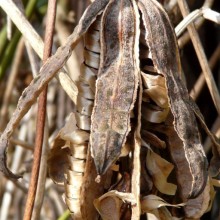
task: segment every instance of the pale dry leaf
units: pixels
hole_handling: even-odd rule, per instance
[[[216,185],[214,185],[212,180],[214,180],[210,177],[211,178],[210,181],[210,200],[209,205],[206,211],[208,212],[212,209],[214,200],[216,195],[216,191],[214,187]]]
[[[167,179],[171,172],[174,168],[174,165],[163,158],[159,155],[149,150],[147,156],[146,161],[146,165],[149,173],[152,177],[153,182],[155,186],[161,193],[169,195],[175,195],[177,188],[178,187],[174,184],[170,183],[167,182]]]
[[[147,213],[147,217],[149,217],[149,219],[147,220],[182,220],[182,218],[179,218],[172,216],[168,209],[165,207],[160,207],[160,208],[152,210],[151,213]]]
[[[116,190],[112,190],[99,197],[100,198],[97,200],[101,200],[105,198],[110,196],[114,197],[118,197],[119,198],[123,201],[126,202],[131,203],[131,205],[135,205],[136,203],[136,201],[134,195],[132,193],[128,193],[120,192]]]
[[[159,220],[156,216],[155,214],[150,213],[146,213],[147,219],[150,220]]]
[[[165,79],[163,76],[159,75],[153,75],[141,72],[141,74],[143,82],[144,87],[146,87],[143,92],[147,94],[156,104],[162,108],[169,108],[167,91],[165,83]],[[144,94],[143,95],[144,97]]]
[[[89,140],[89,133],[86,132],[77,128],[76,122],[75,113],[71,113],[69,116],[65,125],[61,130],[60,132],[60,136],[63,140],[68,141],[69,141],[76,144],[80,144]]]
[[[116,220],[120,220],[120,214],[121,207],[123,203],[123,201],[117,197],[107,197],[100,200],[95,200],[94,203],[95,206],[101,216],[103,220],[109,220],[113,219]]]
[[[164,206],[169,206],[179,208],[185,205],[185,203],[176,204],[172,204],[168,203],[160,197],[157,196],[152,194],[147,196],[146,196],[142,198],[141,203],[142,214],[143,213],[150,212],[155,209],[157,209]]]
[[[118,220],[120,219],[121,209],[121,205],[122,207],[123,203],[131,203],[131,205],[135,205],[137,203],[133,194],[129,193],[120,192],[116,190],[111,190],[103,195],[97,199],[94,200],[94,205],[104,220],[112,220],[110,219]],[[114,212],[111,211],[114,210]]]
[[[212,185],[218,187],[220,187],[220,180],[212,178],[211,179]]]

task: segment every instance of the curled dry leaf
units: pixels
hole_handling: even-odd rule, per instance
[[[174,167],[175,166],[157,154],[152,151],[148,150],[148,152],[146,160],[146,165],[149,173],[152,177],[153,182],[155,186],[161,193],[169,195],[175,195],[177,187],[175,184],[169,183],[168,184],[167,179]]]
[[[48,161],[48,170],[50,177],[55,183],[59,185],[63,185],[65,181],[65,179],[64,174],[67,168],[68,164],[68,157],[69,151],[68,147],[65,147],[65,141],[62,140],[58,137],[56,137],[56,139],[54,142],[53,148],[51,150],[49,154]]]
[[[144,87],[146,87],[143,92],[144,94],[146,91],[146,93],[156,104],[162,108],[169,108],[167,92],[166,86],[164,77],[160,75],[155,75],[147,74],[142,72],[141,74],[143,82]],[[143,93],[143,100],[145,98]]]
[[[178,193],[182,201],[187,201],[189,197],[189,191],[191,190],[192,184],[195,180],[196,176],[193,176],[191,172],[192,172],[190,168],[189,170],[188,164],[188,160],[183,159],[187,157],[186,153],[183,149],[183,143],[177,134],[173,126],[173,118],[171,114],[170,113],[167,119],[164,124],[158,124],[156,128],[151,127],[151,129],[154,129],[161,134],[165,136],[165,139],[167,147],[173,163],[175,164],[175,168],[177,180],[178,189]]]
[[[59,132],[54,142],[53,148],[52,148],[49,160],[49,172],[51,177],[56,183],[65,185],[65,201],[74,219],[98,219],[98,214],[93,204],[93,200],[98,197],[103,193],[105,186],[106,181],[110,181],[105,177],[111,178],[110,170],[106,175],[102,177],[101,181],[99,184],[95,182],[95,178],[97,175],[93,160],[90,154],[87,150],[87,146],[89,137],[89,134],[84,131],[77,129],[76,123],[75,114],[71,113],[67,120],[66,124]]]
[[[63,184],[64,182],[64,173],[66,173],[66,170],[68,166],[68,156],[71,152],[70,151],[71,141],[74,140],[78,142],[83,140],[88,140],[88,134],[78,135],[75,133],[77,129],[76,126],[75,118],[73,113],[71,113],[67,120],[66,124],[65,125],[59,132],[55,138],[51,147],[52,148],[49,155],[48,161],[49,173],[54,182],[58,184]],[[87,154],[87,150],[86,152],[79,149],[76,153],[78,158],[85,158]],[[77,137],[80,140],[76,140]]]
[[[70,151],[70,147],[71,143],[70,143],[74,138],[74,140],[78,137],[79,139],[79,136],[75,135],[76,129],[77,131],[75,118],[73,113],[71,113],[67,119],[67,121],[65,125],[59,132],[55,138],[51,146],[51,150],[49,154],[48,160],[48,164],[49,174],[53,181],[57,184],[64,184],[65,180],[64,173],[65,175],[68,165],[68,156],[71,152]],[[87,152],[78,151],[75,153],[81,154],[81,157],[85,158],[87,154]],[[82,137],[82,134],[80,137],[88,140],[88,133],[86,137],[85,133]],[[78,157],[80,157],[79,154]]]
[[[109,220],[113,219],[116,220],[120,220],[121,212],[120,212],[123,201],[117,197],[107,197],[101,200],[102,201],[97,202],[97,199],[94,203],[94,204],[99,212],[103,220]]]
[[[141,205],[142,213],[145,213],[150,212],[155,209],[157,209],[164,206],[169,206],[179,208],[185,205],[185,203],[175,204],[170,204],[166,202],[166,201],[159,197],[155,195],[150,195],[143,197],[141,200]]]
[[[148,220],[182,220],[182,218],[179,218],[172,216],[168,209],[165,207],[160,207],[160,208],[152,210],[151,213],[147,213],[146,215],[147,215]]]
[[[126,217],[126,218],[130,219],[131,211],[129,205],[129,203],[125,203],[122,199],[116,196],[112,196],[112,193],[109,197],[108,193],[106,197],[104,197],[100,198],[94,201],[94,204],[99,212],[103,220],[111,219],[118,220]],[[117,184],[117,185],[114,186],[114,190],[115,190],[125,193],[130,191],[130,187],[131,183],[130,177],[128,173],[125,173]],[[114,212],[111,211],[114,210]]]
[[[149,148],[149,145],[150,143],[151,146],[161,149],[159,148],[164,149],[166,148],[166,144],[165,141],[162,140],[156,135],[151,132],[148,131],[143,128],[142,127],[141,134],[142,142],[142,146]],[[148,145],[147,143],[148,143],[149,143]]]
[[[103,195],[97,199],[94,200],[94,205],[100,214],[102,218],[102,219],[107,220],[112,220],[110,219],[118,220],[120,219],[121,209],[122,204],[126,202],[129,203],[131,203],[131,205],[135,205],[136,204],[136,200],[133,194],[132,193],[128,193],[120,192],[115,190],[111,190]]]
[[[141,168],[140,185],[140,194],[142,195],[146,195],[150,194],[151,191],[153,187],[153,182],[151,177],[147,171],[146,164],[146,160],[148,149],[144,147],[142,147],[141,150],[140,154]]]

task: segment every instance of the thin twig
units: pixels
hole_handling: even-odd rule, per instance
[[[202,16],[206,19],[216,23],[219,24],[220,24],[220,13],[217,12],[210,9],[211,8],[207,8],[201,7],[203,8],[197,9],[193,11],[189,14],[176,26],[175,31],[177,37],[179,37],[189,24],[193,22],[200,17],[202,17]]]
[[[32,215],[34,204],[36,193],[39,173],[42,148],[44,134],[44,130],[46,114],[47,87],[45,88],[39,97],[38,106],[37,123],[35,145],[34,158],[30,183],[28,194],[28,198],[27,198],[24,216],[23,220],[30,220]],[[54,25],[55,21],[56,9],[56,1],[50,0],[48,4],[47,23],[46,27],[45,40],[45,44],[43,58],[43,59],[44,64],[49,57],[51,53],[52,48],[53,36]]]
[[[56,187],[54,187],[54,182],[52,186],[51,184],[48,188],[48,192],[49,198],[51,198],[54,202],[54,206],[57,212],[58,217],[59,216],[63,216],[61,215],[65,212],[66,206],[66,204],[65,206],[61,196],[60,195]]]
[[[190,92],[190,96],[195,100],[197,99],[202,89],[205,84],[205,78],[203,73],[201,73],[198,79],[194,85],[191,91]],[[217,62],[218,61],[220,60],[220,43],[212,55],[209,61],[209,65],[211,69],[213,69]]]
[[[202,8],[201,9],[197,9],[193,11],[184,18],[175,28],[175,32],[177,37],[179,37],[190,23],[194,22],[195,20],[203,15],[203,10],[206,10]]]
[[[9,217],[9,209],[11,204],[13,200],[13,193],[15,190],[15,186],[12,181],[7,181],[5,188],[4,197],[3,195],[2,201],[0,217],[1,220],[7,220]],[[24,154],[24,149],[20,147],[16,146],[15,151],[13,155],[11,169],[15,172],[17,172],[20,166],[23,154]],[[27,124],[25,123],[23,123],[19,130],[19,136],[18,134],[19,139],[21,139],[25,140],[26,139],[27,131]],[[30,117],[30,113],[26,115],[25,116],[23,120],[24,120]]]
[[[75,47],[74,49],[71,56],[67,62],[66,64],[68,71],[68,73],[73,80],[76,81],[77,81],[80,71],[80,65],[83,61],[82,50],[83,52],[83,47],[81,44],[78,52]],[[65,12],[63,11],[62,7],[58,5],[57,11],[57,15],[55,27],[57,35],[57,37],[61,46],[66,44],[66,40],[71,33],[70,33],[68,28],[65,26],[62,18],[65,16]],[[79,45],[76,46],[79,47]],[[80,53],[81,51],[81,55]]]
[[[220,138],[220,128],[219,130],[220,124],[220,116],[218,116],[213,124],[211,128],[211,132],[216,135],[217,138]],[[212,142],[208,136],[204,142],[204,149],[206,154],[208,154],[210,151],[212,147]]]
[[[33,145],[26,142],[27,141],[21,141],[23,140],[11,138],[10,141],[13,145],[19,145],[19,146],[28,150],[34,151]]]
[[[180,49],[183,48],[186,43],[189,42],[190,38],[191,39],[190,37],[189,32],[187,32],[183,34],[178,40],[178,44]],[[196,30],[197,30],[201,27],[205,20],[202,16],[201,18],[196,21],[194,25],[195,25]],[[203,7],[211,8],[214,2],[214,0],[205,0],[204,5],[203,3]]]
[[[193,44],[199,61],[203,72],[212,98],[215,106],[219,115],[220,115],[220,95],[219,95],[217,87],[211,71],[209,65],[204,51],[198,34],[195,28],[194,24],[190,24],[187,28]],[[178,0],[178,2],[181,12],[185,18],[190,12],[188,6],[185,0]]]
[[[36,54],[33,49],[29,43],[29,42],[26,41],[25,44],[26,49],[30,65],[33,77],[37,77],[37,75],[39,71],[40,67],[40,63],[38,57],[37,58]]]
[[[44,140],[42,148],[41,158],[40,165],[39,175],[37,188],[35,201],[34,205],[34,209],[32,215],[32,220],[36,220],[40,219],[40,215],[43,202],[44,198],[45,191],[45,187],[47,174],[47,168],[48,150],[48,120],[46,120],[44,131]]]
[[[27,194],[28,192],[28,190],[23,183],[18,181],[18,180],[11,179],[7,179],[10,181],[18,188],[24,193]]]
[[[17,49],[15,53],[15,57],[14,57],[11,71],[8,82],[7,83],[6,92],[5,90],[3,101],[1,105],[0,118],[1,118],[0,123],[0,130],[3,130],[7,121],[8,115],[7,117],[8,111],[8,106],[10,102],[11,98],[11,93],[12,93],[15,81],[18,71],[19,68],[18,67],[22,58],[22,56],[24,49],[24,43],[23,39],[21,39],[18,45]]]

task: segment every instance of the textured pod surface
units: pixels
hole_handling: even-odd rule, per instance
[[[181,80],[179,75],[181,72],[179,54],[175,36],[168,17],[158,2],[153,0],[139,0],[138,2],[143,18],[144,23],[146,30],[146,34],[145,36],[147,44],[152,55],[153,62],[158,72],[164,76],[168,93],[169,102],[170,108],[174,118],[174,128],[178,136],[176,139],[177,141],[178,137],[183,144],[177,151],[175,147],[170,148],[171,156],[177,168],[178,182],[180,186],[182,199],[185,200],[190,197],[194,197],[201,193],[205,186],[207,181],[208,172],[207,171],[207,161],[200,138],[196,120],[194,113],[190,105],[190,101],[187,89]],[[189,181],[187,187],[184,186],[186,177]],[[180,166],[183,161],[184,166]],[[157,21],[154,20],[156,17]]]
[[[207,168],[205,155],[202,147],[196,122],[195,115],[210,136],[213,142],[217,142],[206,126],[204,120],[196,106],[188,96],[185,84],[181,81],[178,49],[175,40],[175,36],[166,13],[156,0],[95,0],[88,8],[79,25],[71,36],[67,47],[63,46],[47,65],[43,67],[43,73],[47,71],[46,82],[63,65],[80,36],[84,33],[84,61],[81,67],[81,74],[76,91],[78,97],[73,100],[76,104],[73,115],[65,127],[59,134],[54,147],[51,152],[54,156],[49,159],[49,171],[56,183],[64,185],[65,201],[74,219],[121,219],[126,220],[151,219],[152,215],[158,219],[189,218],[199,218],[208,210],[213,198],[213,184],[219,185],[219,180],[214,182],[212,177],[219,174],[219,146],[213,152],[215,160],[210,165],[212,171],[209,182],[207,180]],[[33,85],[22,94],[21,102],[28,109],[41,88],[34,83],[46,85],[42,78],[36,78]],[[64,103],[53,108],[59,111],[64,108],[65,114],[69,114],[69,102]],[[1,137],[10,137],[10,125],[8,131]],[[98,213],[94,208],[95,200],[100,202],[97,207]],[[17,112],[21,118],[24,110]],[[29,93],[33,87],[33,94]],[[118,182],[122,178],[122,183]]]
[[[113,162],[117,160],[120,154],[122,146],[125,142],[130,129],[130,112],[134,106],[134,102],[136,98],[137,86],[138,78],[136,65],[133,54],[134,54],[135,30],[135,16],[132,7],[132,3],[127,0],[122,0],[118,1],[110,1],[104,12],[102,17],[101,38],[101,60],[96,87],[96,97],[92,117],[92,124],[90,138],[90,143],[96,167],[98,174],[103,174],[111,166]]]

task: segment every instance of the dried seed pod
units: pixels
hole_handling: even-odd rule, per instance
[[[69,136],[67,135],[63,138],[67,138],[71,142],[69,146],[70,151],[68,157],[68,168],[65,175],[66,180],[65,183],[65,200],[68,207],[74,218],[83,218],[83,211],[82,213],[83,206],[82,202],[84,199],[82,195],[82,191],[88,194],[90,192],[85,192],[85,188],[82,186],[89,182],[87,180],[93,178],[90,171],[90,176],[84,177],[85,166],[87,166],[87,173],[88,171],[88,164],[92,164],[86,161],[86,156],[89,152],[88,151],[88,143],[89,141],[88,136],[90,131],[91,121],[91,116],[93,108],[95,89],[95,84],[100,61],[100,28],[101,16],[98,16],[94,23],[90,27],[86,33],[84,37],[84,61],[81,66],[81,74],[79,78],[78,84],[78,93],[75,117],[76,121],[76,127],[74,131],[74,136]],[[122,151],[122,157],[128,154],[130,150],[130,143],[128,142],[124,147]],[[96,192],[99,192],[102,188],[99,184],[99,188],[101,188]],[[96,195],[93,193],[93,197]],[[98,193],[96,196],[100,196]],[[92,198],[91,200],[88,202],[92,202]],[[90,165],[89,170],[92,165]],[[93,171],[94,175],[96,173]],[[90,183],[93,185],[95,183]]]
[[[77,100],[76,125],[74,120],[72,130],[62,134],[62,140],[59,144],[65,146],[55,153],[55,158],[61,158],[52,173],[56,173],[60,164],[62,173],[65,169],[65,200],[75,219],[96,219],[97,215],[94,210],[89,208],[94,198],[103,192],[103,184],[98,185],[95,181],[96,169],[101,176],[119,157],[122,146],[128,138],[131,127],[130,120],[130,114],[134,106],[136,107],[134,120],[135,128],[131,133],[131,144],[133,148],[133,168],[126,168],[132,173],[131,188],[131,193],[125,193],[112,192],[108,195],[111,204],[119,209],[116,218],[120,218],[121,205],[124,198],[133,203],[132,219],[138,219],[140,214],[139,204],[140,192],[140,166],[145,164],[142,159],[140,164],[140,135],[141,101],[142,103],[142,139],[154,146],[160,152],[167,147],[176,169],[178,188],[181,199],[187,203],[185,211],[187,217],[200,217],[207,208],[208,203],[201,203],[209,193],[209,186],[206,182],[207,178],[207,167],[205,155],[203,151],[194,114],[198,114],[196,108],[192,106],[185,86],[178,75],[180,73],[179,56],[174,33],[167,15],[156,0],[96,0],[88,9],[83,18],[68,42],[68,46],[63,47],[42,67],[42,73],[49,73],[44,76],[37,77],[29,88],[23,92],[20,102],[11,122],[0,138],[1,160],[0,170],[4,171],[9,176],[13,177],[6,165],[6,148],[8,140],[23,114],[34,101],[40,92],[53,76],[65,63],[70,52],[81,36],[85,33],[85,47],[84,54],[85,60],[81,68],[81,77],[78,83],[79,96]],[[152,177],[154,185],[162,193],[168,193],[173,196],[176,191],[176,186],[171,184],[156,184],[155,180],[159,182],[159,176],[166,180],[174,166],[155,154],[148,151],[147,168]],[[152,207],[152,201],[155,200],[155,195],[145,198],[146,211],[162,206],[160,201]],[[91,158],[88,144],[89,140],[92,147],[96,168]],[[192,213],[191,203],[198,204],[197,213]],[[151,182],[143,181],[148,187],[145,193],[151,192]],[[142,100],[142,82],[139,69],[142,69],[143,86],[144,90]],[[64,175],[57,175],[57,182],[62,182]],[[95,17],[104,10],[103,14],[99,18]],[[139,207],[135,215],[133,211],[135,207]],[[96,19],[95,23],[89,28],[90,24]],[[139,23],[141,23],[141,31],[139,31]],[[137,96],[138,83],[140,88]],[[203,192],[204,185],[208,186]],[[98,72],[98,80],[95,79]],[[106,199],[106,195],[100,199]],[[149,167],[155,168],[151,171]],[[197,116],[201,121],[201,116]],[[91,129],[91,139],[89,133]],[[105,202],[104,207],[108,207]]]
[[[81,65],[81,72],[77,86],[79,91],[77,98],[77,102],[76,109],[77,110],[76,115],[77,125],[80,129],[89,131],[91,124],[91,116],[93,108],[94,99],[95,93],[95,83],[97,76],[100,60],[100,21],[100,15],[96,20],[90,27],[85,35],[84,40],[84,61]]]
[[[82,210],[82,202],[84,198],[82,194],[83,187],[84,181],[88,181],[88,179],[85,179],[84,173],[85,169],[87,156],[88,152],[88,146],[89,138],[83,139],[79,141],[81,136],[84,134],[89,134],[91,123],[91,117],[93,106],[95,90],[95,82],[97,77],[97,73],[99,65],[99,49],[100,51],[99,34],[100,20],[99,16],[94,23],[90,27],[84,37],[84,42],[85,46],[84,53],[84,62],[81,66],[81,74],[77,85],[79,93],[78,91],[76,110],[75,116],[76,118],[76,124],[77,128],[80,132],[77,133],[75,139],[71,141],[69,148],[71,153],[68,156],[68,163],[69,165],[65,175],[66,179],[65,184],[65,201],[74,219],[83,219],[85,214]],[[93,211],[93,218],[95,219],[97,215]]]

